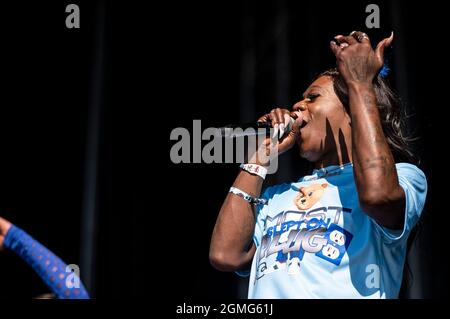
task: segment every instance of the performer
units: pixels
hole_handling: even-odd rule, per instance
[[[66,272],[67,265],[50,251],[19,228],[8,221],[0,217],[0,250],[6,248],[11,250],[19,256],[32,267],[58,299],[90,299],[88,294],[78,277],[72,279],[76,279],[71,281],[72,277],[67,280],[67,276],[78,276],[71,272]],[[77,280],[79,283],[79,288],[73,285]],[[66,284],[68,280],[72,283],[70,285]]]
[[[426,178],[421,170],[411,163],[414,155],[409,149],[408,139],[404,137],[400,104],[384,78],[386,70],[382,70],[384,50],[393,43],[393,35],[382,40],[374,50],[366,33],[353,31],[349,36],[336,36],[329,46],[336,58],[337,68],[323,73],[313,81],[304,93],[303,99],[295,104],[292,111],[276,108],[258,120],[265,122],[270,121],[276,133],[282,136],[277,145],[279,154],[287,151],[297,144],[302,157],[315,165],[310,174],[292,182],[269,187],[260,195],[267,164],[257,160],[243,165],[219,212],[210,245],[210,259],[213,266],[222,271],[235,271],[242,275],[250,275],[248,298],[398,298],[406,255],[408,235],[418,220],[423,209],[427,190]],[[285,133],[291,118],[296,118],[292,129]],[[268,137],[263,145],[271,144]]]

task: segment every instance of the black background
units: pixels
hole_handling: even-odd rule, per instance
[[[346,34],[355,29],[364,30],[375,42],[395,30],[391,82],[404,99],[411,115],[411,125],[421,138],[417,150],[429,182],[429,194],[416,247],[414,297],[448,298],[448,262],[444,256],[448,218],[445,204],[446,185],[437,180],[445,174],[447,137],[444,126],[448,95],[445,13],[438,2],[377,1],[381,11],[381,30],[367,30],[364,23],[366,2],[249,1],[143,2],[76,1],[81,10],[81,29],[65,28],[65,1],[35,2],[2,4],[0,26],[2,32],[2,87],[0,117],[0,214],[24,229],[68,263],[81,264],[83,200],[86,175],[89,113],[95,102],[100,109],[96,203],[95,276],[89,288],[92,296],[99,298],[123,298],[146,297],[156,290],[161,297],[173,300],[245,297],[245,282],[233,274],[219,273],[210,266],[208,259],[209,240],[220,205],[237,171],[237,166],[229,164],[173,164],[168,156],[173,143],[168,137],[175,127],[185,127],[192,132],[192,119],[202,119],[202,127],[252,121],[275,106],[290,106],[298,100],[314,75],[333,66],[335,62],[327,44],[337,34]],[[23,262],[8,252],[0,254],[0,298],[32,297],[47,291],[39,279]],[[284,170],[268,182],[284,181],[304,172],[306,165],[292,152],[283,158]],[[246,70],[249,54],[254,64],[254,79],[249,82]],[[103,65],[97,74],[100,53]]]

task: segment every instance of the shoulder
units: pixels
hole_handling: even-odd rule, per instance
[[[426,177],[423,171],[416,166],[412,164],[406,163],[397,163],[396,165],[399,184],[403,189],[405,193],[406,199],[407,209],[408,205],[416,211],[421,211],[423,207],[426,198],[428,185]]]
[[[420,175],[424,177],[425,177],[425,175],[423,171],[415,165],[413,164],[402,162],[395,164],[397,171],[399,171],[406,174]]]
[[[394,166],[396,166],[398,178],[400,183],[408,183],[413,186],[422,188],[425,192],[427,187],[427,182],[425,174],[421,169],[414,165],[409,163],[398,163]]]

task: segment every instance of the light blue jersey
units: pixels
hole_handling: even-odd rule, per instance
[[[251,267],[248,298],[397,298],[400,290],[407,245],[407,237],[419,218],[424,205],[427,189],[427,183],[423,172],[413,165],[399,162],[396,166],[400,185],[405,190],[406,200],[404,229],[395,231],[382,227],[364,213],[359,206],[358,197],[351,164],[342,167],[334,166],[319,170],[314,170],[313,175],[306,176],[296,183],[282,184],[267,188],[261,197],[268,200],[268,205],[258,206],[254,237],[257,248]]]

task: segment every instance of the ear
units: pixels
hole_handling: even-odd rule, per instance
[[[323,189],[324,187],[324,189],[328,187],[328,184],[324,183],[320,186],[322,186]]]

